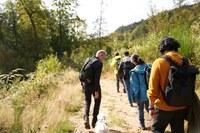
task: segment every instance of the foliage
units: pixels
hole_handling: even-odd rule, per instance
[[[11,85],[15,82],[23,80],[27,77],[26,76],[24,73],[25,70],[20,68],[18,68],[13,70],[7,74],[2,74],[0,75],[1,87],[2,89],[3,87],[7,88],[8,91],[10,85]]]
[[[36,73],[37,73],[36,75],[40,77],[39,75],[42,73],[46,74],[53,73],[58,73],[61,69],[61,64],[57,58],[57,56],[55,56],[51,54],[52,55],[50,55],[43,59],[39,61],[38,62],[36,66],[36,70],[37,68]]]
[[[29,72],[35,70],[35,65],[38,60],[45,58],[48,54],[53,53],[57,54],[60,60],[64,52],[68,52],[67,53],[69,57],[73,50],[78,47],[79,41],[83,39],[85,29],[84,25],[84,21],[79,18],[76,14],[75,9],[77,5],[76,0],[64,1],[65,2],[58,1],[54,3],[55,8],[49,9],[43,5],[44,2],[40,0],[14,0],[16,1],[7,0],[3,6],[0,14],[1,18],[0,25],[1,28],[0,33],[0,53],[1,51],[0,60],[0,68],[3,73],[6,73],[16,68],[21,68],[25,69]]]
[[[7,94],[5,95],[4,100],[0,105],[1,110],[0,119],[1,120],[0,131],[15,132],[43,132],[41,131],[49,132],[53,131],[54,132],[66,132],[74,130],[74,126],[68,119],[69,116],[66,114],[77,112],[80,108],[80,101],[82,98],[79,82],[77,82],[78,73],[72,70],[68,70],[63,72],[59,70],[59,71],[52,69],[54,68],[48,69],[48,73],[43,73],[43,72],[47,72],[40,70],[45,67],[39,67],[38,71],[37,71],[30,76],[28,80],[21,82],[18,84],[13,84]],[[59,64],[53,60],[56,58],[50,55],[50,62],[54,61],[54,63]],[[44,66],[42,63],[46,65],[47,59],[43,62],[40,62],[38,66]],[[37,77],[37,73],[41,73],[42,72],[43,74],[43,78]],[[5,111],[6,108],[9,111]]]
[[[111,46],[112,48],[112,43],[110,38],[108,37],[102,37],[100,42],[99,41],[98,39],[88,39],[81,43],[79,48],[74,49],[74,50],[71,55],[71,59],[73,59],[73,62],[71,62],[71,67],[76,68],[77,68],[79,71],[84,62],[86,58],[93,56],[95,56],[96,52],[99,50],[98,45],[99,47],[99,43],[101,43],[101,45],[102,49],[103,49],[107,52],[108,56],[108,59],[112,49]]]

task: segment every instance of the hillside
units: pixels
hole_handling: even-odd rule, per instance
[[[138,22],[135,22],[126,26],[122,26],[118,28],[115,32],[109,35],[108,38],[110,38],[110,42],[107,42],[107,44],[111,44],[110,47],[112,47],[112,51],[118,51],[122,52],[127,49],[132,52],[136,52],[140,54],[146,61],[151,62],[156,59],[159,55],[157,51],[157,45],[160,39],[166,36],[171,36],[177,39],[181,44],[180,53],[190,58],[196,62],[200,58],[196,58],[197,55],[196,50],[191,50],[200,48],[196,48],[200,43],[198,38],[200,34],[198,28],[199,30],[200,16],[200,4],[198,3],[192,5],[186,5],[179,8],[176,8],[172,10],[166,10],[159,13],[156,13],[145,20],[142,20]],[[156,50],[157,54],[153,54]]]
[[[132,36],[139,37],[142,35],[144,35],[148,34],[152,32],[157,32],[166,31],[164,30],[168,29],[168,31],[173,28],[177,25],[181,25],[187,23],[190,25],[195,21],[196,21],[199,19],[200,15],[199,16],[200,8],[200,4],[198,3],[197,3],[193,5],[186,5],[179,8],[177,8],[170,10],[165,10],[159,13],[154,12],[156,13],[155,14],[144,20],[143,19],[138,22],[135,22],[131,24],[117,28],[115,31],[115,33],[121,34],[126,33],[131,33]],[[155,31],[152,31],[153,30]]]

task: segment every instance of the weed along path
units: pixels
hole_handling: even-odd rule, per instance
[[[100,109],[100,113],[105,115],[106,117],[106,121],[109,128],[110,133],[151,133],[151,120],[146,110],[144,110],[145,114],[145,124],[148,129],[146,130],[141,130],[139,122],[137,112],[137,107],[135,103],[134,103],[132,108],[129,104],[126,93],[123,92],[122,87],[120,87],[120,91],[121,92],[117,93],[115,85],[115,80],[113,79],[102,79],[101,81],[102,95],[102,100]],[[84,128],[83,113],[83,107],[78,114],[74,116],[71,116],[70,120],[76,125],[76,128],[75,133],[94,133],[94,129],[86,129]],[[91,123],[93,107],[93,100],[92,103],[90,111],[90,125]],[[166,132],[170,133],[169,131]],[[84,100],[83,103],[84,105]]]

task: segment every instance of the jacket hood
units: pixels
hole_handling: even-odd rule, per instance
[[[134,72],[132,71],[139,73],[144,73],[146,68],[146,64],[141,64],[143,65],[138,65],[134,67],[135,68],[130,71],[130,72]]]

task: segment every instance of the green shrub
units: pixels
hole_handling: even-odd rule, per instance
[[[61,69],[61,64],[57,58],[57,57],[53,55],[50,55],[46,57],[46,58],[39,61],[36,66],[36,77],[41,77],[41,79],[44,75],[45,74],[54,73],[58,73]]]

